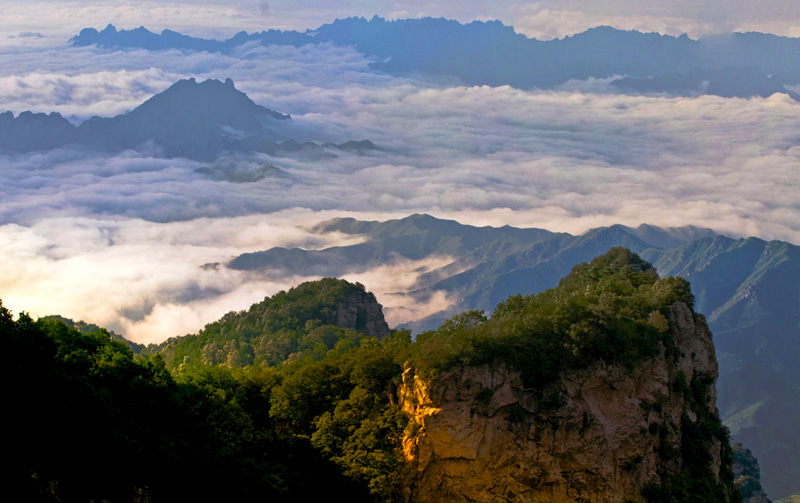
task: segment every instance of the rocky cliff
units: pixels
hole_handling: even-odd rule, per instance
[[[760,482],[760,469],[758,460],[754,457],[749,449],[745,448],[742,444],[737,442],[733,447],[733,472],[736,486],[739,488],[743,496],[744,503],[771,503],[763,489]]]
[[[718,370],[710,331],[703,316],[695,313],[682,302],[669,306],[669,328],[676,351],[662,345],[657,355],[632,365],[596,363],[587,368],[562,372],[557,380],[542,390],[526,389],[519,372],[500,362],[475,366],[459,366],[427,379],[417,376],[410,366],[406,368],[400,393],[402,408],[412,419],[402,441],[405,463],[405,501],[434,503],[522,501],[560,503],[615,503],[665,500],[666,496],[695,491],[715,492],[717,501],[738,501],[732,480],[730,447],[717,415],[715,386]]]
[[[340,327],[363,332],[371,336],[382,338],[391,332],[389,327],[383,315],[382,305],[378,303],[373,293],[367,292],[357,291],[352,293],[345,299],[336,305],[335,318],[334,324]]]

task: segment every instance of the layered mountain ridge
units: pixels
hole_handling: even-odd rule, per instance
[[[406,294],[421,302],[442,291],[458,301],[447,310],[407,326],[417,331],[436,328],[449,316],[472,309],[491,312],[499,302],[511,295],[537,292],[554,287],[575,263],[587,261],[612,246],[623,246],[641,254],[665,275],[686,277],[692,284],[699,311],[707,313],[711,329],[716,335],[717,356],[720,362],[719,403],[722,418],[732,430],[733,438],[746,444],[761,462],[764,488],[774,499],[800,491],[795,475],[800,467],[800,450],[794,426],[800,421],[800,342],[800,314],[797,287],[800,282],[800,248],[790,243],[749,238],[734,239],[700,227],[661,228],[645,225],[635,228],[619,225],[594,229],[577,236],[537,229],[474,227],[425,215],[414,215],[407,218],[383,222],[334,219],[315,226],[315,232],[340,232],[364,237],[360,244],[311,251],[279,248],[241,255],[229,262],[228,267],[263,274],[301,269],[313,274],[338,275],[366,270],[373,266],[404,259],[419,260],[432,257],[450,256],[450,264],[418,275],[416,288]]]
[[[78,148],[109,152],[117,152],[133,149],[169,158],[179,157],[200,161],[212,161],[227,154],[254,152],[277,156],[293,153],[312,152],[315,156],[326,149],[340,152],[345,150],[361,152],[376,149],[369,140],[347,142],[343,144],[304,142],[294,140],[289,126],[292,116],[269,109],[254,102],[244,93],[238,90],[230,78],[223,81],[211,79],[201,82],[191,78],[179,81],[129,112],[109,118],[93,117],[76,126],[56,112],[50,114],[23,112],[16,117],[10,112],[0,113],[0,152],[24,153],[59,148]]]
[[[685,35],[679,37],[634,31],[625,31],[606,26],[600,26],[572,36],[548,41],[530,39],[497,21],[462,23],[453,20],[425,18],[388,21],[376,16],[371,19],[357,18],[341,19],[305,32],[272,30],[249,34],[242,31],[229,39],[221,41],[191,37],[168,30],[155,34],[142,27],[132,30],[118,30],[111,24],[101,31],[87,27],[70,41],[77,46],[95,45],[106,48],[141,48],[149,50],[173,49],[227,53],[247,42],[256,42],[265,45],[288,45],[297,47],[325,43],[352,47],[374,60],[372,69],[398,75],[414,73],[453,76],[466,85],[507,85],[523,89],[538,88],[549,89],[571,80],[603,79],[625,76],[611,83],[619,89],[634,92],[689,96],[708,94],[726,97],[764,97],[779,92],[798,100],[800,96],[784,86],[800,85],[800,75],[794,63],[800,55],[800,39],[757,33],[736,33],[693,40]]]
[[[741,497],[734,483],[732,450],[715,405],[716,364],[712,339],[702,316],[692,312],[693,297],[686,280],[660,277],[652,266],[628,250],[616,247],[589,263],[577,264],[555,289],[534,295],[511,297],[488,318],[474,312],[455,316],[436,331],[412,340],[408,331],[388,331],[376,298],[361,285],[331,278],[306,283],[274,295],[244,311],[229,313],[200,333],[176,339],[137,356],[102,330],[84,335],[53,318],[34,321],[22,314],[16,322],[0,302],[0,333],[16,357],[8,367],[15,375],[33,369],[32,376],[11,391],[15,402],[24,405],[11,423],[22,435],[10,442],[10,452],[17,460],[7,489],[27,500],[37,494],[42,501],[181,499],[268,497],[277,501],[313,500],[327,491],[357,502],[462,501],[506,501],[510,498],[568,503],[642,501],[740,502]],[[296,344],[270,362],[243,359],[243,344],[266,351],[292,339]],[[62,420],[42,428],[55,405]],[[207,343],[201,355],[181,351]],[[211,478],[207,484],[186,484],[199,476]],[[226,361],[213,361],[215,344]]]

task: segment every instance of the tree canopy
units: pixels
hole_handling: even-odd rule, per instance
[[[669,329],[669,307],[676,302],[694,305],[688,282],[679,278],[659,278],[652,266],[627,250],[615,248],[587,264],[579,264],[553,289],[534,295],[515,295],[500,303],[489,318],[482,311],[469,311],[450,318],[438,330],[422,333],[413,341],[409,331],[397,330],[379,338],[365,333],[364,325],[340,326],[339,306],[354,298],[376,302],[363,286],[329,278],[281,292],[243,311],[229,313],[197,334],[171,340],[137,354],[102,329],[83,334],[55,316],[34,321],[23,313],[16,320],[0,302],[0,336],[14,357],[4,368],[14,407],[11,415],[13,436],[8,453],[14,460],[12,491],[31,501],[133,501],[133,493],[145,493],[160,501],[246,501],[254,499],[309,501],[340,493],[352,501],[400,501],[401,438],[408,422],[397,401],[404,365],[410,364],[419,375],[431,375],[457,366],[501,362],[519,370],[530,391],[546,390],[562,371],[587,367],[597,361],[626,365],[674,348]],[[651,495],[687,494],[685,479],[673,479],[649,490]],[[726,440],[717,417],[708,417],[703,432]]]

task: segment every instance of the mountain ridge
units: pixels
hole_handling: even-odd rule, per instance
[[[102,330],[84,335],[55,318],[34,321],[22,312],[16,321],[0,301],[0,333],[12,353],[8,377],[27,376],[9,391],[21,410],[10,419],[17,434],[8,444],[13,459],[7,490],[23,499],[132,501],[189,498],[195,501],[268,499],[314,501],[339,492],[355,502],[430,502],[503,501],[512,498],[566,502],[691,501],[698,503],[742,502],[734,483],[732,451],[715,404],[717,368],[712,338],[702,315],[695,314],[689,283],[679,278],[659,278],[653,266],[626,249],[614,248],[590,262],[575,265],[558,287],[539,294],[510,297],[488,318],[477,312],[462,313],[414,342],[406,330],[388,332],[382,317],[377,299],[360,284],[326,277],[279,293],[243,311],[227,314],[200,333],[171,340],[137,355]],[[198,477],[212,481],[197,485]]]
[[[294,141],[287,126],[292,120],[291,116],[267,108],[254,102],[228,78],[224,82],[213,78],[198,83],[195,78],[180,80],[128,112],[112,117],[92,117],[76,126],[55,112],[49,114],[24,112],[15,117],[11,112],[0,113],[0,151],[22,153],[59,148],[79,148],[108,152],[136,149],[169,158],[180,157],[198,161],[212,161],[230,153],[247,153],[254,152],[277,156],[296,153],[318,156],[322,153],[333,156],[345,150],[359,154],[379,149],[368,140],[346,142],[342,144],[305,142]],[[227,174],[223,171],[217,174],[224,178]]]
[[[796,287],[800,282],[800,247],[790,243],[752,238],[733,238],[694,226],[666,229],[645,225],[634,228],[621,225],[597,228],[577,236],[546,231],[528,241],[511,238],[525,236],[505,228],[476,228],[464,225],[461,234],[457,222],[418,215],[388,222],[363,222],[351,219],[327,221],[312,228],[315,232],[335,231],[364,236],[365,240],[357,245],[312,251],[275,249],[249,254],[250,261],[245,268],[235,259],[228,266],[259,274],[268,271],[271,264],[291,272],[294,259],[306,270],[331,275],[343,274],[401,258],[425,259],[427,253],[451,254],[452,264],[419,274],[416,285],[406,294],[422,303],[436,292],[444,292],[457,301],[447,310],[403,326],[419,332],[438,327],[449,316],[470,310],[492,311],[497,303],[510,295],[531,293],[553,288],[573,264],[589,260],[612,246],[626,246],[653,264],[663,275],[684,277],[691,281],[699,310],[706,313],[715,338],[720,363],[719,404],[723,420],[730,422],[734,439],[743,441],[759,459],[763,468],[762,481],[769,494],[777,499],[798,490],[791,470],[800,469],[800,445],[788,425],[800,420],[800,412],[783,402],[800,403],[800,312]],[[477,246],[469,247],[471,233],[483,229],[484,234]],[[448,236],[438,236],[430,229],[447,228]]]
[[[709,94],[727,97],[769,96],[777,91],[798,100],[800,96],[784,86],[800,84],[800,72],[793,63],[800,55],[800,39],[748,32],[692,40],[686,34],[679,37],[599,26],[571,36],[545,41],[529,38],[498,21],[462,23],[442,18],[386,20],[376,16],[372,18],[344,18],[304,32],[272,30],[249,34],[244,32],[222,41],[188,37],[166,29],[159,36],[142,27],[128,31],[109,26],[101,31],[87,27],[69,41],[76,46],[96,45],[105,48],[141,48],[149,50],[179,49],[193,51],[228,52],[246,42],[297,47],[328,42],[342,46],[350,46],[375,60],[370,65],[373,69],[395,75],[415,73],[454,76],[466,85],[508,85],[522,89],[551,89],[570,80],[603,79],[622,75],[628,78],[615,81],[614,86],[641,93],[665,93],[683,96]]]

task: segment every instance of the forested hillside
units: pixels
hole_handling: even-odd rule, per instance
[[[423,303],[437,292],[445,292],[455,302],[450,308],[403,326],[419,332],[440,326],[445,319],[460,312],[475,310],[491,311],[510,296],[539,292],[555,287],[574,264],[588,260],[617,245],[638,253],[666,276],[679,276],[691,281],[698,311],[707,314],[720,362],[719,399],[720,412],[734,439],[748,445],[763,467],[762,482],[770,495],[790,495],[800,490],[800,441],[794,425],[800,421],[800,308],[796,287],[800,282],[800,248],[790,243],[752,238],[733,239],[699,227],[661,228],[644,224],[636,228],[617,225],[593,229],[579,236],[536,229],[475,227],[424,215],[414,215],[401,219],[382,222],[336,219],[321,223],[314,230],[320,233],[340,232],[363,237],[364,241],[354,245],[312,251],[278,248],[243,255],[232,261],[228,267],[256,272],[288,269],[293,262],[305,268],[335,275],[357,272],[371,265],[405,259],[417,260],[443,255],[453,258],[446,266],[421,273],[408,294]]]
[[[666,310],[676,302],[693,305],[689,284],[677,278],[659,278],[652,266],[625,249],[615,249],[589,264],[578,264],[557,288],[535,295],[510,297],[488,318],[476,311],[460,314],[412,343],[409,331],[388,332],[373,297],[361,285],[330,279],[307,283],[269,298],[245,311],[227,315],[198,334],[173,340],[137,355],[102,330],[84,335],[54,318],[35,321],[23,314],[15,321],[6,307],[0,307],[0,333],[13,358],[5,370],[16,383],[10,390],[15,413],[11,415],[13,436],[7,452],[14,460],[11,490],[27,501],[140,501],[143,493],[153,501],[247,501],[255,498],[276,501],[310,501],[344,494],[349,501],[400,501],[403,458],[400,443],[409,422],[397,399],[404,366],[413,365],[419,374],[432,376],[454,366],[502,362],[520,370],[529,388],[544,392],[559,374],[601,362],[634,366],[643,359],[675,351]],[[695,460],[684,465],[698,475],[695,480],[665,468],[662,483],[646,494],[647,500],[709,501],[726,490],[711,478],[709,461]],[[241,360],[242,346],[260,340],[257,346],[282,339],[287,347],[247,361]],[[699,441],[727,440],[718,417],[708,416]],[[203,361],[204,347],[226,341],[235,343],[214,361]],[[561,406],[557,396],[541,395],[555,415]]]
[[[300,360],[307,354],[322,355],[344,340],[354,344],[366,336],[381,338],[391,332],[383,317],[381,307],[372,293],[366,292],[364,286],[330,278],[305,283],[286,291],[282,291],[243,311],[229,313],[219,320],[209,324],[196,335],[172,338],[159,345],[150,345],[143,354],[160,354],[170,369],[178,371],[210,365],[222,364],[230,368],[250,366],[275,366],[287,360]]]

